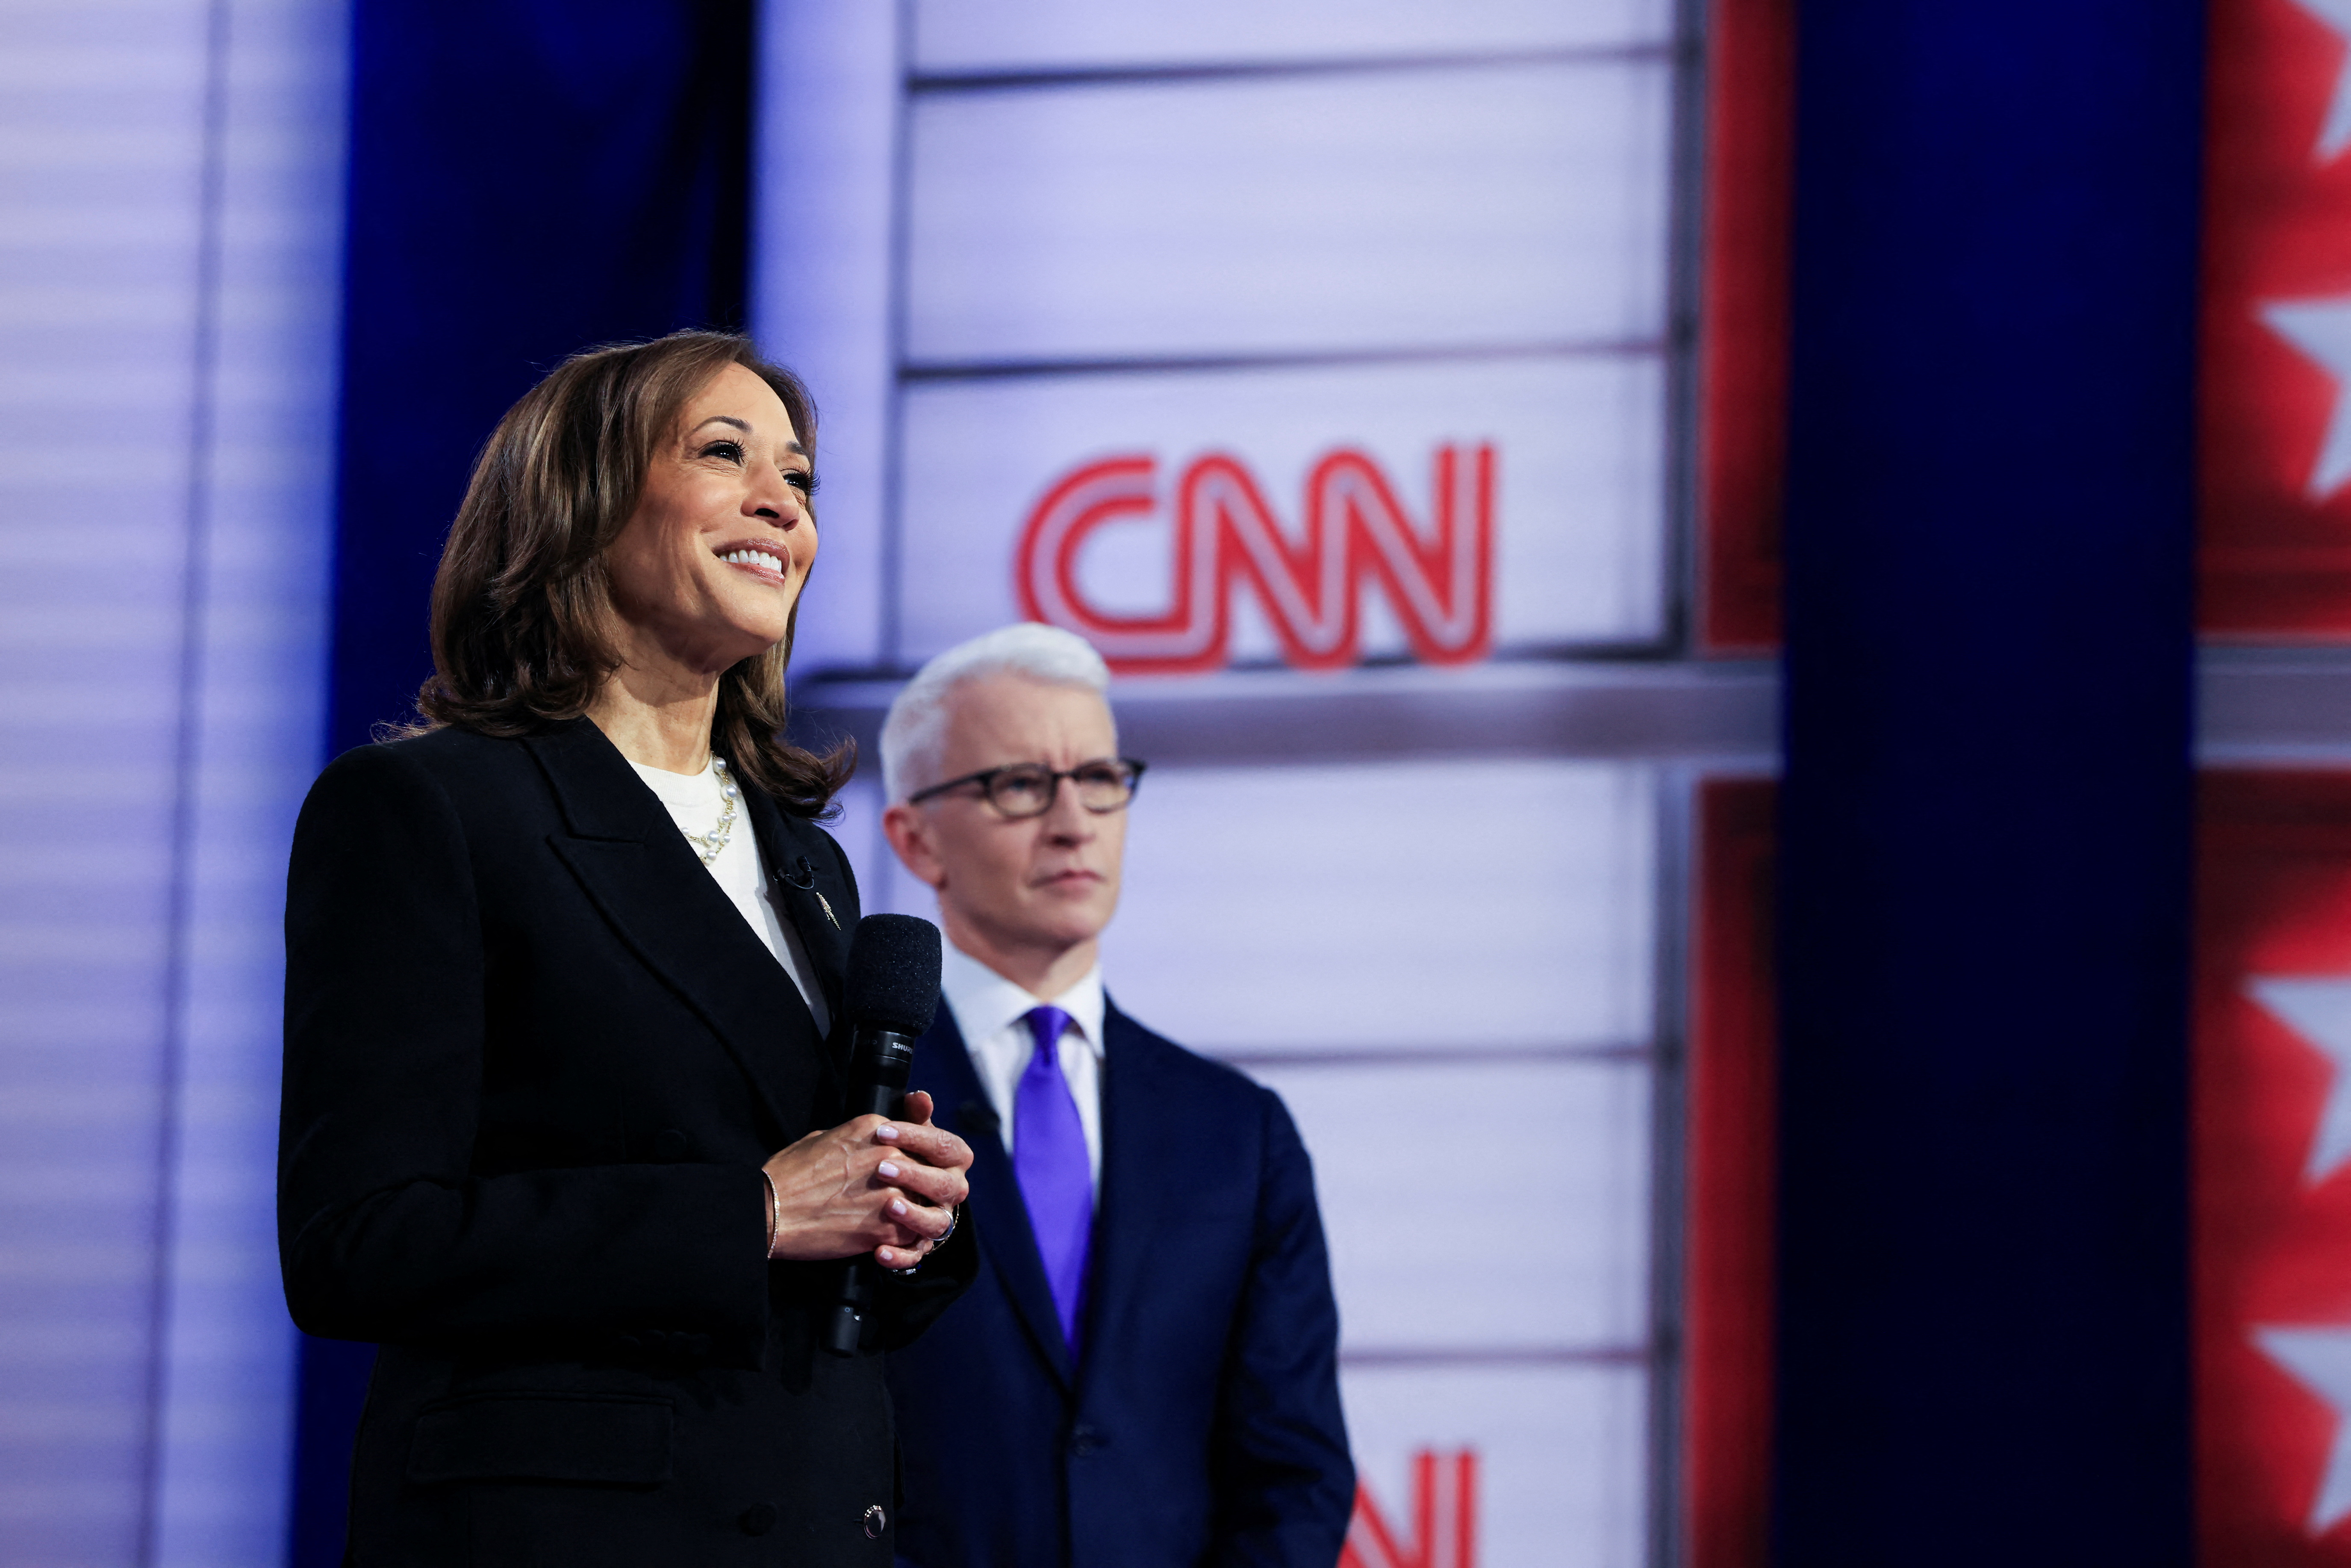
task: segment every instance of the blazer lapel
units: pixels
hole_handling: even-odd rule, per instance
[[[1031,1340],[1065,1393],[1073,1386],[1073,1369],[1011,1162],[998,1130],[998,1119],[981,1085],[949,1006],[942,998],[933,1026],[918,1045],[916,1081],[936,1084],[937,1121],[967,1140],[974,1151],[968,1201],[979,1246],[1003,1285]]]
[[[1106,1004],[1101,1084],[1102,1157],[1092,1237],[1085,1331],[1088,1342],[1115,1343],[1123,1339],[1122,1325],[1134,1321],[1151,1256],[1158,1244],[1155,1228],[1162,1207],[1152,1200],[1155,1180],[1164,1184],[1166,1172],[1184,1169],[1181,1149],[1162,1146],[1162,1123],[1151,1113],[1157,1092],[1150,1044],[1115,1006]]]
[[[831,1026],[828,1051],[835,1070],[845,1074],[851,1037],[843,1019],[845,968],[850,931],[859,915],[856,896],[837,873],[835,856],[809,825],[788,816],[762,791],[747,789],[744,794],[777,909],[791,924],[818,974]]]
[[[696,858],[658,800],[600,730],[584,718],[526,741],[552,786],[569,831],[549,834],[549,845],[573,873],[598,910],[639,957],[710,1026],[747,1080],[779,1138],[794,1132],[813,1103],[814,1081],[830,1068],[809,1010],[790,979]],[[796,1036],[806,1042],[806,1053],[790,1049]]]

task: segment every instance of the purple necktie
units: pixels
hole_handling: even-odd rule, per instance
[[[1092,1188],[1089,1154],[1077,1106],[1060,1068],[1058,1044],[1071,1018],[1057,1007],[1040,1006],[1023,1015],[1036,1046],[1015,1090],[1013,1163],[1046,1276],[1069,1347],[1075,1352],[1079,1312],[1090,1247]]]

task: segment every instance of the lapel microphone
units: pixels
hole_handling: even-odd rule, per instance
[[[905,1094],[916,1040],[929,1028],[936,1010],[941,972],[941,937],[930,922],[909,915],[881,914],[860,919],[852,935],[846,966],[845,1012],[853,1029],[845,1120],[871,1113],[895,1119]],[[878,1267],[869,1255],[842,1261],[821,1339],[827,1352],[841,1357],[856,1354],[878,1279]]]

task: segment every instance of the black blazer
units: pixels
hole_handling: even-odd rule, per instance
[[[1155,1035],[1113,1008],[1106,1010],[1102,1086],[1103,1158],[1079,1365],[1071,1367],[1008,1155],[949,1008],[944,1005],[918,1046],[912,1081],[939,1101],[940,1118],[975,1148],[968,1212],[979,1234],[979,1274],[964,1300],[918,1343],[889,1358],[889,1375],[904,1424],[909,1504],[898,1552],[921,1568],[1188,1568],[1203,1564],[1332,1568],[1347,1529],[1355,1490],[1336,1382],[1337,1317],[1310,1163],[1287,1110],[1273,1092]]]
[[[381,1343],[355,1450],[350,1563],[374,1565],[889,1564],[895,1523],[893,1424],[877,1354],[935,1316],[977,1266],[969,1228],[909,1281],[891,1280],[868,1355],[839,1360],[814,1348],[813,1323],[831,1266],[768,1263],[763,1162],[776,1149],[840,1119],[845,1030],[823,1040],[791,980],[694,854],[656,798],[593,724],[580,719],[524,740],[445,730],[344,754],[315,783],[298,823],[289,876],[287,1028],[279,1172],[279,1249],[289,1309],[307,1333]],[[831,837],[747,788],[747,818],[837,1017],[857,891]]]

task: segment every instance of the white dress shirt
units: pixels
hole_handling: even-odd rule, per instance
[[[807,1003],[820,1038],[829,1032],[830,1023],[824,994],[796,929],[773,904],[773,890],[765,874],[747,805],[738,800],[735,823],[725,848],[705,868],[786,971]],[[703,835],[714,831],[723,813],[724,803],[715,768],[707,764],[700,774],[684,775],[630,763],[663,803],[683,831]]]
[[[1073,1021],[1060,1037],[1059,1066],[1073,1097],[1086,1143],[1092,1182],[1099,1192],[1102,1149],[1100,1089],[1105,1000],[1099,963],[1060,996],[1040,998],[948,944],[944,945],[941,986],[981,1084],[998,1117],[1000,1137],[1008,1153],[1014,1148],[1016,1089],[1034,1053],[1034,1038],[1022,1018],[1033,1008],[1050,1003],[1069,1014]]]

